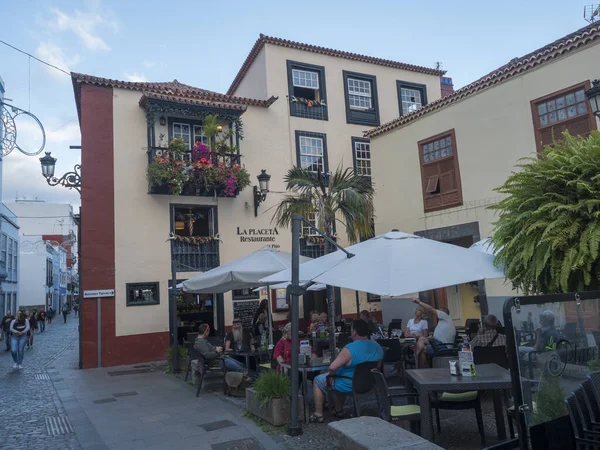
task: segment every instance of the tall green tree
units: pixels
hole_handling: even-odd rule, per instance
[[[504,264],[506,276],[514,286],[527,294],[539,294],[580,291],[600,289],[600,133],[592,132],[588,139],[577,138],[565,133],[562,140],[551,147],[547,147],[541,155],[523,159],[518,166],[520,170],[512,173],[504,184],[495,190],[506,196],[499,203],[491,207],[499,213],[492,239],[498,251],[496,261]]]
[[[350,243],[355,243],[361,238],[368,238],[373,236],[373,203],[374,189],[371,180],[358,174],[352,169],[338,166],[333,174],[325,174],[298,167],[291,168],[284,178],[288,192],[277,206],[272,220],[278,226],[286,227],[290,225],[293,214],[300,214],[306,218],[315,215],[318,229],[329,237],[335,238],[336,223],[343,226]],[[335,348],[335,305],[333,289],[328,286],[328,307],[330,346],[332,353]],[[326,243],[328,252],[336,249],[331,245]]]

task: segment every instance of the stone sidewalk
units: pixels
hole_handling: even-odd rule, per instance
[[[274,449],[280,447],[252,421],[242,416],[243,412],[234,405],[204,391],[196,398],[194,388],[173,376],[166,374],[152,364],[96,369],[76,370],[77,348],[76,344],[57,358],[47,370],[82,448],[88,450],[113,449],[158,449],[175,448],[179,449],[244,450]]]

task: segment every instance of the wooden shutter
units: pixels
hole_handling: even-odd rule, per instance
[[[422,188],[425,212],[433,211],[458,206],[462,204],[462,193],[455,135],[454,129],[419,142],[418,144],[421,166]],[[440,159],[425,162],[422,146],[451,136],[452,146],[452,155]]]
[[[540,117],[538,111],[538,105],[556,98],[581,90],[590,90],[591,84],[587,81],[534,100],[531,102],[532,116],[534,127],[537,152],[541,152],[546,146],[551,145],[562,140],[562,132],[567,131],[572,135],[587,138],[592,130],[597,130],[597,125],[596,120],[588,101],[586,99],[587,110],[587,114],[582,114],[566,120],[547,126],[542,126],[540,122]]]

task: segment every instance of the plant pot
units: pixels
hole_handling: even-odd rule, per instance
[[[252,388],[248,388],[246,391],[246,408],[249,412],[275,426],[281,426],[287,424],[289,421],[290,416],[291,402],[289,398],[283,399],[274,399],[265,405],[261,405],[256,396],[256,391]],[[302,419],[304,412],[303,406],[304,404],[301,396],[299,396],[298,403],[298,415],[299,419]]]

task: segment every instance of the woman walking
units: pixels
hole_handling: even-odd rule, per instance
[[[27,320],[29,324],[27,336],[27,349],[29,350],[33,348],[34,332],[37,327],[37,321],[35,317],[35,314],[30,314],[29,311],[26,311],[25,319]]]
[[[25,346],[27,342],[27,334],[30,330],[30,323],[25,317],[22,311],[18,311],[16,319],[11,322],[10,329],[12,334],[11,341],[11,352],[14,362],[13,369],[21,369],[24,355]]]

